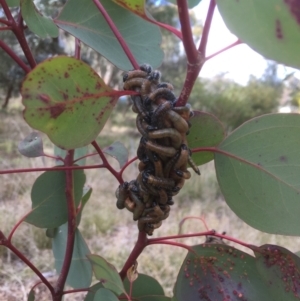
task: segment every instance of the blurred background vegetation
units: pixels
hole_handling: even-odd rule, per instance
[[[274,62],[269,62],[264,74],[261,78],[250,77],[245,86],[228,79],[224,73],[212,78],[198,78],[189,101],[194,109],[209,112],[219,118],[229,132],[251,118],[264,114],[281,110],[298,112],[300,101],[300,82],[292,73],[283,78],[278,77],[278,65]],[[209,228],[213,228],[220,232],[225,231],[231,236],[258,245],[267,242],[281,244],[294,251],[300,250],[300,239],[265,234],[251,228],[234,215],[225,203],[217,183],[213,162],[201,167],[201,177],[194,176],[187,183],[175,200],[169,219],[156,231],[155,236],[177,234],[179,222],[185,217],[192,215],[205,218]],[[117,268],[121,268],[136,240],[137,228],[128,212],[116,210],[114,192],[118,185],[114,178],[105,170],[87,170],[87,183],[95,189],[84,211],[80,229],[88,244],[92,253],[100,254],[113,263]],[[0,170],[48,166],[53,166],[56,162],[43,158],[28,159],[21,156],[17,150],[18,142],[32,131],[22,118],[22,108],[19,90],[25,73],[0,48],[0,100],[2,108],[0,112]],[[7,235],[15,223],[31,209],[30,190],[39,173],[1,175],[0,198],[0,229]],[[139,259],[139,271],[156,277],[163,285],[167,294],[171,295],[172,287],[186,251],[168,246],[156,246],[148,247]],[[37,279],[31,271],[11,252],[0,246],[0,300],[25,300],[29,289]],[[48,277],[55,279],[50,239],[46,237],[45,231],[24,223],[18,229],[12,242]],[[121,141],[128,148],[130,159],[135,155],[139,135],[135,129],[135,116],[130,107],[130,99],[121,99],[98,140],[100,146],[105,147],[116,141]],[[178,39],[163,29],[162,47],[165,52],[165,59],[160,69],[163,75],[163,81],[171,82],[175,88],[175,93],[178,94],[184,82],[186,66],[186,59]],[[58,38],[41,40],[29,31],[25,35],[38,62],[57,54],[73,55],[74,38],[66,33],[61,32]],[[106,83],[117,90],[122,88],[122,71],[118,70],[99,54],[82,45],[82,58],[96,70]],[[177,11],[174,6],[157,4],[148,0],[150,13],[158,20],[178,27]],[[38,5],[46,15],[55,17],[65,1],[57,1],[39,0]],[[18,55],[23,56],[15,37],[6,31],[0,31],[0,36]],[[185,233],[205,230],[204,224],[197,220],[189,220],[184,226]],[[195,37],[201,37],[202,23],[191,12],[191,20]],[[125,177],[129,181],[137,175],[136,164],[126,169]],[[46,289],[39,285],[37,300],[48,300]],[[45,152],[53,153],[53,144],[43,135]],[[83,293],[75,296],[66,296],[65,300],[83,300]],[[87,159],[87,164],[98,164],[100,160],[92,158]],[[203,239],[188,239],[191,244],[202,243]],[[116,162],[111,158],[110,163],[118,168]],[[0,9],[0,17],[4,16]]]

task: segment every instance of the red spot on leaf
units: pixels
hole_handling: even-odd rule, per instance
[[[96,90],[100,90],[102,86],[100,82],[97,82],[95,88]]]
[[[69,73],[67,72],[65,72],[64,75],[65,78],[68,78],[69,77]]]
[[[66,107],[66,104],[64,103],[59,103],[51,107],[50,108],[50,112],[51,118],[57,119],[56,118],[63,113]]]
[[[292,15],[296,20],[299,25],[300,25],[300,1],[298,0],[284,0],[284,2],[289,8],[290,12]]]

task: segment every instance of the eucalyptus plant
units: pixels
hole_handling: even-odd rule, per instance
[[[32,0],[0,0],[3,13],[0,30],[13,32],[27,61],[23,60],[1,39],[0,46],[26,74],[21,87],[24,119],[34,131],[19,144],[19,152],[28,158],[46,156],[55,160],[51,168],[1,170],[0,174],[21,173],[25,178],[27,173],[34,171],[42,172],[33,185],[31,192],[32,209],[6,235],[0,230],[0,244],[10,250],[38,276],[39,280],[28,293],[28,301],[35,301],[35,289],[41,283],[45,284],[54,301],[61,301],[64,295],[80,291],[87,292],[84,301],[110,300],[189,301],[200,300],[227,301],[231,300],[264,301],[298,300],[300,296],[300,258],[282,246],[272,245],[255,246],[214,230],[161,237],[150,237],[152,233],[149,229],[160,226],[162,222],[152,215],[154,208],[164,211],[172,202],[180,178],[189,178],[188,164],[197,171],[197,167],[214,160],[219,185],[228,205],[243,221],[263,232],[294,236],[300,236],[299,216],[300,212],[300,158],[298,152],[300,148],[300,116],[296,114],[270,114],[251,119],[226,136],[219,119],[208,113],[191,110],[187,104],[189,96],[205,62],[233,47],[245,43],[266,57],[296,68],[300,67],[299,51],[300,39],[300,5],[298,1],[269,0],[265,1],[211,0],[201,36],[194,39],[189,16],[189,9],[197,5],[201,0],[176,0],[180,24],[179,28],[156,21],[149,13],[144,0],[68,0],[55,18],[47,18],[39,11]],[[106,169],[115,177],[118,205],[134,212],[135,219],[148,218],[147,231],[141,226],[135,245],[120,271],[98,254],[92,254],[78,228],[86,204],[93,191],[87,184],[84,170],[89,168]],[[120,97],[125,95],[131,95],[141,123],[139,128],[150,140],[142,138],[137,157],[128,159],[128,152],[122,143],[116,142],[106,149],[96,141]],[[188,250],[178,274],[172,297],[165,296],[161,285],[151,275],[137,274],[136,261],[147,245],[167,244]],[[23,221],[44,229],[51,239],[58,277],[54,284],[12,243],[12,236]],[[171,86],[165,83],[155,82],[157,73],[152,73],[161,65],[164,55],[161,45],[160,28],[169,31],[182,41],[187,61],[186,75],[178,96],[174,100]],[[124,84],[132,74],[138,74],[138,89],[114,90],[88,65],[81,60],[81,42],[92,48],[125,73]],[[26,38],[28,30],[40,38],[57,37],[61,30],[75,36],[75,52],[73,56],[53,56],[37,64]],[[209,56],[205,53],[213,14],[217,6],[227,26],[238,38],[236,42]],[[137,159],[142,162],[136,174],[143,173],[142,179],[125,184],[122,173]],[[177,238],[207,237],[206,243],[194,246],[178,243]],[[84,158],[91,156],[87,151],[90,144],[103,163],[96,165],[86,165]],[[45,133],[55,146],[54,156],[45,153],[40,132]],[[163,138],[165,144],[157,146],[159,128],[152,126],[161,123],[166,127]],[[159,105],[170,106],[164,112],[170,122],[168,126],[158,112]],[[172,176],[157,176],[160,161],[165,171],[169,165]],[[174,118],[189,126],[189,134],[180,131]],[[116,157],[120,165],[118,170],[107,161],[107,155]],[[159,89],[168,89],[156,99],[152,93]],[[176,170],[176,155],[185,160]],[[147,170],[155,171],[155,175],[145,175]],[[240,251],[239,246],[247,247],[249,252]],[[93,274],[98,282],[91,286]],[[235,247],[227,245],[227,241],[235,243]],[[74,289],[65,290],[66,283]],[[162,226],[167,226],[168,220],[164,220]],[[194,44],[194,40],[200,40],[199,45]],[[149,92],[144,86],[149,82]],[[176,144],[185,144],[181,148]]]

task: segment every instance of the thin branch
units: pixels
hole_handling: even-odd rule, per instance
[[[123,37],[103,6],[100,2],[99,0],[93,0],[94,3],[97,7],[101,14],[102,14],[108,25],[114,34],[120,45],[124,51],[124,52],[128,58],[132,65],[134,69],[139,69],[139,65],[137,62],[130,49]]]
[[[4,170],[0,171],[0,174],[4,174],[23,173],[33,172],[50,171],[69,170],[91,169],[107,168],[106,167],[106,166],[102,164],[98,164],[100,165],[95,165],[77,166],[73,166],[75,165],[69,166],[58,166],[46,168],[28,168],[22,169]]]
[[[73,161],[73,164],[83,159],[93,156],[98,155],[98,153],[96,152],[94,153],[88,154],[80,157]]]
[[[121,174],[120,176],[120,172],[118,172],[110,165],[103,152],[95,140],[91,144],[93,145],[103,162],[104,167],[108,169],[111,173],[111,174],[115,176],[115,177],[119,182],[121,185],[123,182],[123,180]]]
[[[182,229],[182,227],[185,221],[191,219],[196,219],[202,221],[202,222],[204,225],[206,230],[209,231],[209,229],[204,218],[195,216],[188,216],[184,218],[180,221],[179,225],[179,229],[178,234],[180,234]]]
[[[62,293],[63,295],[68,294],[76,293],[81,292],[89,292],[89,288],[83,288],[81,289],[67,290]]]
[[[149,241],[148,245],[161,244],[170,245],[183,248],[190,252],[194,252],[193,251],[192,247],[189,246],[185,244],[180,243],[173,241],[164,241],[162,240],[158,242],[153,241]]]
[[[155,238],[148,239],[148,244],[157,243],[161,241],[173,239],[186,238],[193,237],[197,237],[211,235],[215,235],[216,233],[216,231],[214,230],[210,230],[210,231],[194,233],[190,234],[184,234],[168,236]]]
[[[126,168],[132,163],[138,159],[137,156],[131,159],[127,162],[126,163],[122,168],[119,173],[121,177],[123,173]]]
[[[55,297],[59,298],[62,294],[71,264],[74,246],[75,239],[76,223],[76,211],[74,195],[74,187],[73,170],[65,170],[66,182],[66,191],[65,191],[67,203],[68,213],[68,228],[66,248],[64,259],[61,271],[55,287]],[[71,166],[73,162],[74,150],[69,150],[67,154],[65,159],[65,163],[67,166]]]
[[[187,2],[186,0],[177,0],[178,11],[179,19],[181,26],[181,32],[185,34],[182,35],[182,40],[186,54],[187,58],[189,64],[193,64],[198,61],[198,52],[194,43],[191,27]]]
[[[213,16],[216,5],[215,0],[210,0],[210,2],[206,18],[204,25],[201,39],[198,51],[203,55],[204,59],[206,54],[206,49],[208,37],[210,29]]]
[[[75,38],[75,57],[76,59],[80,59],[81,55],[81,41],[77,38]]]
[[[32,262],[28,259],[15,247],[7,240],[1,231],[0,232],[0,244],[6,247],[10,250],[21,260],[35,273],[48,288],[51,293],[55,292],[54,291],[54,289],[52,286],[48,281]]]
[[[0,19],[0,23],[2,23],[8,26],[11,26],[11,21],[1,18]]]
[[[0,5],[1,5],[5,15],[6,15],[7,18],[10,23],[11,26],[14,21],[14,19],[6,2],[6,0],[0,0]],[[2,18],[1,20],[3,20]]]
[[[12,30],[12,27],[10,26],[6,26],[8,27],[0,27],[0,31],[3,31]]]
[[[29,212],[25,214],[27,215],[25,215],[15,224],[8,237],[7,238],[8,242],[11,243],[12,237],[15,232],[17,229],[22,223],[26,218],[32,211],[32,210]]]
[[[25,73],[27,73],[31,71],[30,67],[29,67],[21,60],[19,56],[17,56],[13,50],[4,43],[4,41],[0,40],[0,46],[15,62],[23,69]]]
[[[205,60],[206,61],[216,56],[225,51],[234,47],[238,45],[243,44],[243,42],[242,41],[238,39],[238,40],[222,49],[214,53],[209,56],[206,57]]]
[[[216,5],[214,0],[211,0],[208,10],[206,19],[203,30],[201,41],[197,53],[197,58],[196,56],[192,62],[188,61],[187,72],[185,80],[184,86],[179,97],[177,101],[176,106],[182,106],[186,104],[190,95],[196,80],[197,80],[199,74],[205,61],[205,55],[208,36],[214,11]],[[180,0],[183,1],[185,0]]]

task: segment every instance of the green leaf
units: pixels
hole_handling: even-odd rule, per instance
[[[24,111],[24,117],[26,121],[30,126],[47,134],[52,142],[61,148],[69,150],[85,146],[95,139],[104,126],[118,98],[113,90],[108,86],[102,80],[91,67],[81,61],[69,57],[59,56],[45,61],[40,64],[27,75],[23,83],[21,91],[23,97]]]
[[[43,146],[43,142],[38,132],[33,132],[23,139],[18,145],[18,149],[21,154],[27,157],[35,157],[44,156]]]
[[[164,295],[164,291],[162,287],[157,280],[152,277],[143,274],[139,274],[137,279],[132,283],[132,290],[131,295],[132,299],[136,299],[140,300],[149,301],[158,300],[155,298],[165,297]],[[125,278],[124,283],[125,288],[128,294],[129,294],[130,290],[130,283],[128,279],[129,278]]]
[[[118,41],[105,20],[93,2],[89,0],[69,0],[58,17],[55,21],[58,26],[79,39],[84,43],[98,52],[119,68],[125,70],[132,69],[132,65],[120,45]],[[142,64],[146,62],[156,68],[161,65],[163,58],[163,53],[160,47],[161,41],[161,34],[158,27],[145,21],[132,13],[109,0],[102,0],[101,3],[124,39],[138,63]]]
[[[26,24],[30,30],[41,38],[45,38],[49,36],[52,37],[57,37],[58,35],[58,29],[52,19],[43,16],[38,10],[34,4],[32,0],[21,0],[21,8],[22,16],[25,20]]]
[[[104,288],[102,283],[98,283],[89,288],[89,291],[84,300],[85,301],[94,301],[94,298],[96,293],[100,288]]]
[[[20,0],[6,0],[6,2],[9,7],[13,7],[21,5],[20,4]]]
[[[270,0],[266,1],[256,0],[246,1],[226,0],[217,0],[217,5],[226,25],[232,33],[238,36],[242,41],[246,43],[256,51],[268,58],[279,62],[288,65],[298,68],[300,67],[299,53],[300,35],[300,24],[299,1],[294,1]]]
[[[292,301],[300,299],[300,258],[288,250],[282,247],[273,245],[262,245],[255,253],[257,260],[257,268],[260,273],[264,279],[265,286],[271,293],[273,297],[267,300],[277,300]]]
[[[128,151],[122,143],[118,141],[116,141],[111,145],[103,149],[103,152],[115,158],[119,163],[121,168],[127,163],[128,159]]]
[[[67,221],[67,203],[65,191],[66,183],[65,171],[48,171],[38,177],[33,185],[31,193],[32,207],[32,212],[26,217],[25,221],[41,228],[55,228],[63,224]],[[85,182],[85,176],[83,170],[77,170],[73,172],[74,196],[76,206],[78,206],[82,196],[83,186]]]
[[[109,289],[119,295],[124,292],[125,294],[125,291],[123,283],[115,267],[109,263],[103,258],[97,255],[89,255],[88,258],[92,264],[94,273],[96,278],[97,279],[102,283],[105,288]]]
[[[92,279],[92,267],[87,257],[90,253],[90,252],[79,230],[76,228],[74,247],[71,264],[66,282],[67,284],[76,289],[85,288],[90,286]],[[55,259],[55,267],[58,274],[60,273],[65,257],[66,245],[68,234],[68,225],[67,223],[60,226],[57,230],[52,243],[52,248]]]
[[[190,119],[191,126],[190,131],[187,137],[187,141],[190,149],[209,147],[214,147],[218,145],[225,137],[225,131],[223,126],[217,118],[211,114],[199,111],[194,111],[194,115]],[[214,159],[214,154],[211,152],[196,152],[198,153],[193,153],[192,157],[194,161],[198,166],[206,163]]]
[[[227,203],[234,212],[248,224],[262,231],[286,235],[300,235],[299,221],[300,203],[300,157],[298,153],[300,146],[300,114],[269,114],[250,120],[233,132],[220,144],[218,153],[215,154],[215,163],[218,181]]]
[[[86,146],[83,147],[75,149],[74,154],[74,160],[78,160],[77,159],[86,155],[87,155],[88,151],[88,147]],[[54,148],[54,155],[63,158],[65,158],[67,151],[60,148],[55,145]],[[84,166],[86,162],[86,158],[84,158],[80,160],[75,162],[77,164],[75,165]],[[63,163],[59,160],[56,161],[57,165],[61,165]]]
[[[109,301],[119,301],[119,300],[114,293],[113,293],[108,289],[104,288],[100,288],[96,293],[94,299],[94,301],[104,301],[102,300]]]
[[[33,289],[34,288],[32,288],[29,293],[28,296],[27,301],[35,301],[35,293]]]
[[[255,258],[230,246],[222,244],[202,244],[204,245],[193,246],[193,253],[189,252],[186,257],[180,270],[174,289],[174,296],[177,301],[196,301],[203,300],[222,301],[227,300],[268,301],[272,299],[269,291],[265,289],[266,284],[263,282],[261,277],[256,269],[256,263]]]

